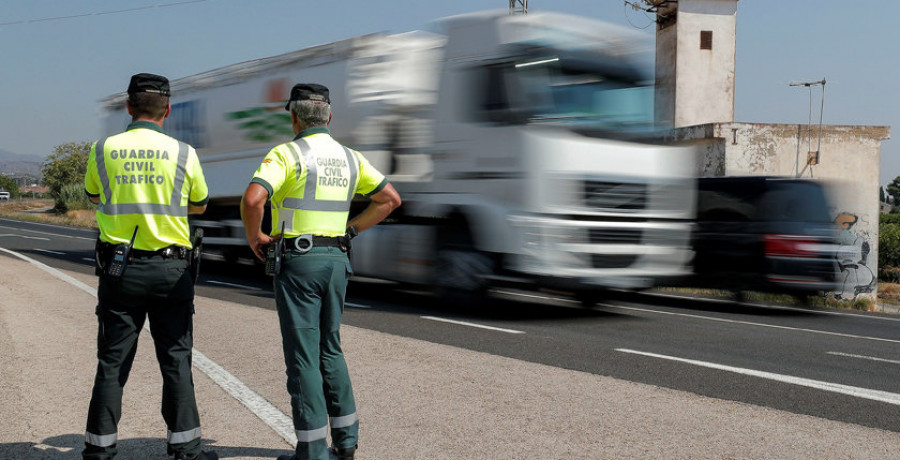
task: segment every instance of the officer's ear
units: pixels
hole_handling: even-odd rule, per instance
[[[329,115],[329,119],[327,123],[326,124],[326,125],[330,125],[331,121],[332,121],[333,113],[330,113]]]
[[[167,104],[166,112],[165,113],[163,119],[168,118],[170,114],[171,110],[171,104]]]
[[[126,107],[128,115],[133,117],[132,108],[129,100],[126,100]]]

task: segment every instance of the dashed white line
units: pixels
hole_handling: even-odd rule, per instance
[[[886,403],[894,405],[900,405],[900,394],[862,388],[786,375],[730,366],[714,363],[677,357],[622,348],[617,348],[615,351],[673,361],[750,376],[832,392]]]
[[[57,233],[45,232],[21,228],[20,227],[4,226],[0,225],[0,228],[8,229],[18,231],[24,232],[35,233],[43,235],[47,235],[56,237],[80,239],[93,241],[96,240],[96,237],[92,238],[70,235],[61,234]],[[58,228],[57,226],[50,224],[34,223],[30,224],[37,225],[44,225],[56,228]],[[0,219],[1,221],[6,219]]]
[[[63,255],[66,253],[62,252],[55,251],[49,250],[36,248],[33,250],[46,253],[61,255]]]
[[[516,334],[524,334],[524,331],[515,330],[496,327],[490,326],[467,322],[460,321],[437,317],[431,316],[421,316],[421,318],[429,320],[449,323],[453,324],[490,330],[507,333]]]
[[[370,309],[373,307],[366,305],[358,304],[349,302],[345,302],[345,306],[348,307],[362,309]]]
[[[893,360],[862,355],[851,354],[847,353],[837,352],[827,352],[827,354],[831,355],[862,359],[880,362],[884,362],[894,364],[900,364],[900,360]]]
[[[207,283],[239,288],[252,290],[256,290],[258,291],[263,289],[261,288],[251,286],[236,284],[213,280],[207,281]]]
[[[26,239],[32,239],[48,241],[50,240],[49,238],[41,237],[36,237],[23,235],[15,234],[0,234],[0,237],[14,237]]]

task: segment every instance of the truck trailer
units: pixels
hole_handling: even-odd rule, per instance
[[[293,138],[289,114],[283,109],[291,86],[299,82],[318,82],[330,88],[334,118],[330,128],[336,140],[359,151],[392,181],[404,204],[385,222],[361,234],[353,243],[351,259],[355,275],[428,287],[443,295],[479,297],[496,286],[569,292],[588,302],[607,289],[644,289],[688,274],[689,241],[694,210],[695,153],[690,147],[666,145],[653,115],[652,45],[642,33],[594,20],[549,12],[515,16],[501,11],[468,14],[437,20],[430,31],[364,35],[257,60],[239,63],[172,81],[171,116],[164,122],[167,133],[196,147],[211,192],[207,212],[192,223],[205,229],[204,247],[221,252],[229,262],[250,256],[240,219],[239,202],[254,172],[269,149]],[[129,123],[123,92],[102,100],[107,135],[120,131]],[[367,203],[354,201],[351,216]]]

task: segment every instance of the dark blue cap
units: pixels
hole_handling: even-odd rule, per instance
[[[288,102],[285,107],[286,110],[290,110],[289,106],[291,101],[308,100],[324,102],[330,104],[329,92],[328,88],[322,85],[313,83],[300,83],[293,86]]]
[[[163,96],[170,96],[170,91],[169,82],[167,78],[159,75],[144,73],[132,75],[127,92],[130,95],[142,92],[145,92],[159,94]]]

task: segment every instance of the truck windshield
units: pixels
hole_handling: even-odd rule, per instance
[[[536,54],[529,53],[527,58],[488,67],[484,109],[489,120],[515,124],[538,123],[564,124],[573,128],[634,133],[654,130],[653,95],[653,84],[623,59],[597,54]]]

